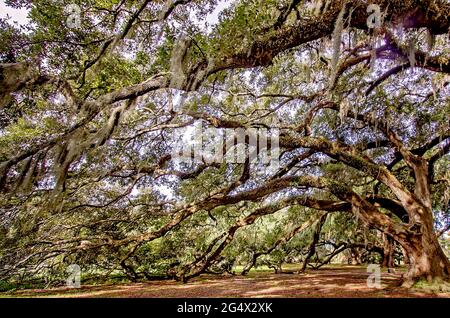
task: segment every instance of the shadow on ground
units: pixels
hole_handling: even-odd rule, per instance
[[[381,276],[381,289],[367,287],[368,274],[365,267],[359,266],[341,266],[337,268],[326,268],[318,270],[310,270],[305,274],[276,274],[261,272],[252,273],[251,277],[231,276],[216,276],[204,275],[185,284],[173,281],[155,281],[140,283],[94,286],[83,286],[79,289],[55,288],[56,289],[18,291],[11,293],[6,293],[0,296],[13,297],[122,297],[126,298],[155,297],[187,298],[192,297],[244,297],[248,298],[259,297],[286,297],[301,298],[305,297],[324,298],[339,298],[398,297],[443,297],[450,298],[450,293],[436,293],[417,290],[410,290],[400,287],[401,281],[401,272],[395,274],[383,272]]]

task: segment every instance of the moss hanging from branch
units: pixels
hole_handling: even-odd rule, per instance
[[[28,166],[26,169],[26,173],[24,168],[24,177],[19,185],[20,190],[26,193],[30,191],[35,180],[37,167],[39,162],[38,158],[33,160],[32,156],[31,158],[30,156]]]
[[[63,145],[59,154],[58,155],[58,160],[54,168],[55,176],[55,180],[54,195],[65,191],[65,185],[68,172],[70,166],[76,159],[80,157],[84,149],[84,139],[82,136],[85,134],[77,134]]]
[[[426,37],[427,47],[428,53],[431,53],[435,45],[436,40],[436,36],[432,34],[430,30],[428,29],[427,28]]]
[[[412,39],[411,39],[408,46],[408,59],[411,67],[414,68],[416,65],[416,58],[415,53],[416,55],[415,41]]]
[[[136,104],[136,98],[131,100],[123,103],[119,106],[113,109],[110,115],[106,125],[101,129],[99,131],[95,137],[96,141],[96,145],[99,146],[103,145],[112,135],[119,124],[124,118],[128,111],[133,108]]]
[[[340,52],[341,42],[342,33],[344,29],[344,16],[346,11],[345,4],[341,10],[335,22],[334,30],[332,36],[332,50],[331,67],[332,75],[331,73],[330,87],[334,87],[338,71],[338,65]]]
[[[348,100],[344,98],[340,104],[339,114],[341,126],[343,124],[345,119],[347,116],[350,109],[350,104]]]
[[[187,35],[183,35],[176,43],[174,48],[172,52],[170,64],[171,80],[170,86],[174,88],[182,88],[187,78],[184,69],[184,61],[188,51],[191,45],[191,40]]]

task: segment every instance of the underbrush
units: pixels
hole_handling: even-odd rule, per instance
[[[416,290],[417,291],[422,291],[438,293],[445,293],[450,292],[450,282],[442,280],[443,279],[433,279],[431,282],[425,279],[422,279],[413,284],[412,289]]]

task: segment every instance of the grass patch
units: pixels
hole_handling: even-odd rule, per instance
[[[413,284],[412,288],[419,291],[421,290],[424,291],[436,293],[445,293],[450,292],[450,282],[445,281],[441,279],[433,279],[430,283],[427,279],[422,279]]]

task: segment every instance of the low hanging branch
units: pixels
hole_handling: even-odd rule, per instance
[[[308,265],[314,269],[318,269],[323,266],[331,262],[334,257],[348,249],[361,248],[366,249],[369,253],[374,252],[380,254],[380,256],[383,256],[383,248],[372,244],[357,243],[345,242],[336,243],[329,241],[323,241],[325,242],[320,242],[316,245],[331,245],[334,250],[326,256],[324,260],[316,265],[311,264]]]
[[[223,250],[231,243],[237,230],[243,227],[253,224],[260,216],[272,214],[289,206],[296,203],[300,198],[290,198],[292,199],[285,200],[276,204],[270,205],[256,210],[250,214],[238,220],[234,225],[229,228],[227,232],[223,233],[211,242],[204,254],[193,262],[183,267],[176,276],[176,279],[184,282],[203,273],[220,255]],[[224,239],[218,247],[213,252],[212,250],[216,243],[222,239],[223,237]]]
[[[303,231],[308,228],[317,221],[321,219],[330,212],[320,212],[316,215],[315,215],[305,222],[299,226],[295,228],[285,236],[276,241],[270,248],[264,251],[255,253],[253,254],[250,262],[246,265],[240,275],[245,275],[255,266],[257,259],[261,256],[270,254],[274,250],[279,246],[287,243],[294,237],[299,233]]]
[[[259,218],[266,215],[272,214],[285,208],[295,205],[309,206],[309,207],[321,210],[327,210],[328,212],[345,210],[347,204],[340,202],[334,202],[318,200],[310,198],[298,197],[293,197],[256,210],[247,216],[240,219],[224,234],[224,233],[219,236],[219,240],[224,237],[224,239],[220,245],[211,253],[212,247],[216,244],[216,240],[213,241],[204,254],[193,262],[183,267],[183,269],[177,274],[177,279],[186,282],[187,280],[199,275],[205,271],[220,255],[223,250],[231,243],[237,230],[241,228],[252,224]],[[292,238],[295,234],[313,224],[316,219],[314,216],[313,218],[306,222],[291,233]],[[327,214],[325,212],[321,212],[320,217]],[[282,244],[283,242],[278,243]]]
[[[267,181],[262,178],[253,179],[247,166],[239,180],[192,204],[181,204],[167,211],[169,221],[152,230],[132,229],[120,235],[93,231],[89,237],[85,232],[45,231],[52,222],[36,216],[36,235],[30,236],[27,244],[14,245],[2,255],[0,273],[19,272],[30,264],[41,264],[49,258],[103,248],[115,249],[120,246],[138,245],[160,238],[200,211],[209,212],[218,207],[242,203],[246,201],[261,202],[270,194],[280,192],[281,197],[293,189],[305,188],[309,190],[322,189],[344,201],[339,202],[314,200],[310,198],[296,202],[285,202],[278,209],[297,204],[325,211],[336,209],[352,211],[368,225],[389,234],[405,248],[412,258],[411,275],[418,277],[450,277],[450,264],[440,248],[434,232],[430,190],[434,163],[448,152],[450,143],[441,146],[441,151],[426,159],[409,148],[422,138],[406,138],[399,127],[390,130],[390,124],[372,110],[352,113],[349,103],[341,107],[341,117],[349,116],[373,128],[372,137],[381,132],[386,136],[385,146],[391,150],[414,171],[414,192],[407,181],[381,161],[379,156],[370,154],[341,140],[329,137],[324,119],[317,128],[313,126],[325,109],[340,110],[336,102],[324,100],[322,93],[312,94],[313,98],[302,99],[295,92],[286,101],[271,109],[270,115],[277,116],[281,107],[294,106],[286,103],[311,104],[312,109],[300,124],[295,117],[288,127],[281,122],[280,146],[284,149],[282,159],[295,158]],[[283,25],[300,2],[294,0],[280,15],[276,26],[229,50],[206,50],[199,57],[188,39],[181,39],[172,52],[170,70],[150,77],[146,74],[142,82],[103,93],[101,89],[89,96],[81,99],[68,83],[62,91],[67,100],[59,110],[74,103],[84,118],[74,118],[63,121],[68,128],[41,135],[34,140],[20,142],[17,148],[2,155],[0,166],[0,188],[8,194],[18,188],[39,199],[41,190],[48,191],[48,187],[65,188],[65,179],[72,178],[68,187],[75,187],[79,176],[85,184],[90,177],[82,178],[97,170],[90,168],[105,164],[103,156],[96,162],[88,158],[87,163],[69,170],[70,163],[86,154],[86,148],[102,145],[115,133],[124,110],[109,111],[115,103],[132,101],[140,96],[154,94],[159,102],[158,91],[171,88],[187,91],[199,89],[208,76],[232,69],[263,67],[274,64],[274,58],[286,51],[334,35],[334,54],[339,53],[346,6],[352,9],[352,18],[347,27],[366,30],[367,8],[356,0],[337,0],[327,4],[324,11],[314,19],[300,17],[288,25]],[[391,22],[402,21],[403,29],[427,27],[432,35],[448,33],[450,4],[435,0],[413,1],[396,1],[374,0],[373,4],[390,7],[386,20]],[[310,165],[316,171],[306,169],[291,171],[303,160],[316,160],[319,156],[340,164],[344,171],[356,169],[358,174],[385,184],[381,198],[370,198],[353,190],[354,183],[333,182],[316,176],[325,171],[320,163]],[[0,64],[1,75],[0,97],[21,91],[27,92],[45,84],[65,83],[63,78],[59,80],[37,74],[28,74],[29,70],[21,65],[7,66]],[[181,275],[183,280],[201,273],[217,260],[223,250],[232,240],[238,229],[253,222],[259,215],[248,215],[211,243],[205,254],[183,269]],[[106,204],[92,204],[99,200],[105,201],[95,182],[83,199],[71,193],[64,197],[66,205],[75,206],[61,211],[62,224],[68,212],[81,213],[86,209],[112,207],[129,212],[132,208],[123,201],[120,192]],[[231,119],[224,109],[217,109],[228,115],[219,119],[213,104],[205,114],[198,112],[187,114],[169,112],[174,125],[184,116],[200,119],[216,127],[244,127],[253,121],[241,122]],[[167,149],[155,145],[160,139],[165,144],[166,128],[156,129],[153,125],[168,114],[163,107],[153,113],[157,117],[149,129],[144,122],[131,120],[125,129],[133,130],[135,123],[148,132],[161,133],[150,145],[151,151],[144,155],[157,163]],[[131,137],[129,149],[118,141],[108,149],[121,166],[116,176],[125,171],[130,162],[142,161],[144,154],[140,151],[133,159],[133,150],[145,146],[138,138]],[[416,66],[436,72],[449,73],[449,60],[416,51],[413,56]],[[369,59],[357,48],[339,65],[336,55],[332,62],[337,81],[350,68]],[[59,167],[61,177],[52,182],[50,172],[40,186],[31,179],[40,166],[55,166]],[[137,23],[143,23],[138,14],[145,11],[149,1],[141,0],[138,8],[117,38],[123,40]],[[391,46],[392,41],[375,53],[387,58],[404,55],[402,46]],[[27,197],[17,205],[13,199],[12,207],[27,217],[33,213],[31,201]],[[104,114],[110,114],[108,125],[99,131],[99,138],[91,139],[89,135]],[[148,165],[148,182],[153,182],[170,171]],[[183,179],[201,172],[209,165],[205,164],[191,173],[171,173]],[[347,100],[351,101],[356,87],[349,85]],[[176,5],[190,2],[179,0],[166,10],[168,16]],[[379,208],[397,211],[398,220]],[[59,162],[55,159],[58,145],[63,147]],[[370,94],[367,107],[377,102]],[[5,213],[5,224],[15,219]],[[379,79],[383,81],[393,74],[387,73]],[[123,196],[129,198],[133,188]],[[15,147],[15,142],[7,142],[8,146]],[[263,84],[254,83],[263,90]],[[11,72],[17,66],[18,73]],[[247,107],[241,107],[244,115]]]
[[[327,214],[325,214],[321,216],[317,222],[316,226],[314,229],[311,243],[310,243],[307,254],[303,262],[300,272],[301,273],[305,272],[307,266],[309,262],[311,257],[316,253],[316,244],[318,243],[320,236],[321,230],[326,220],[327,216]]]

